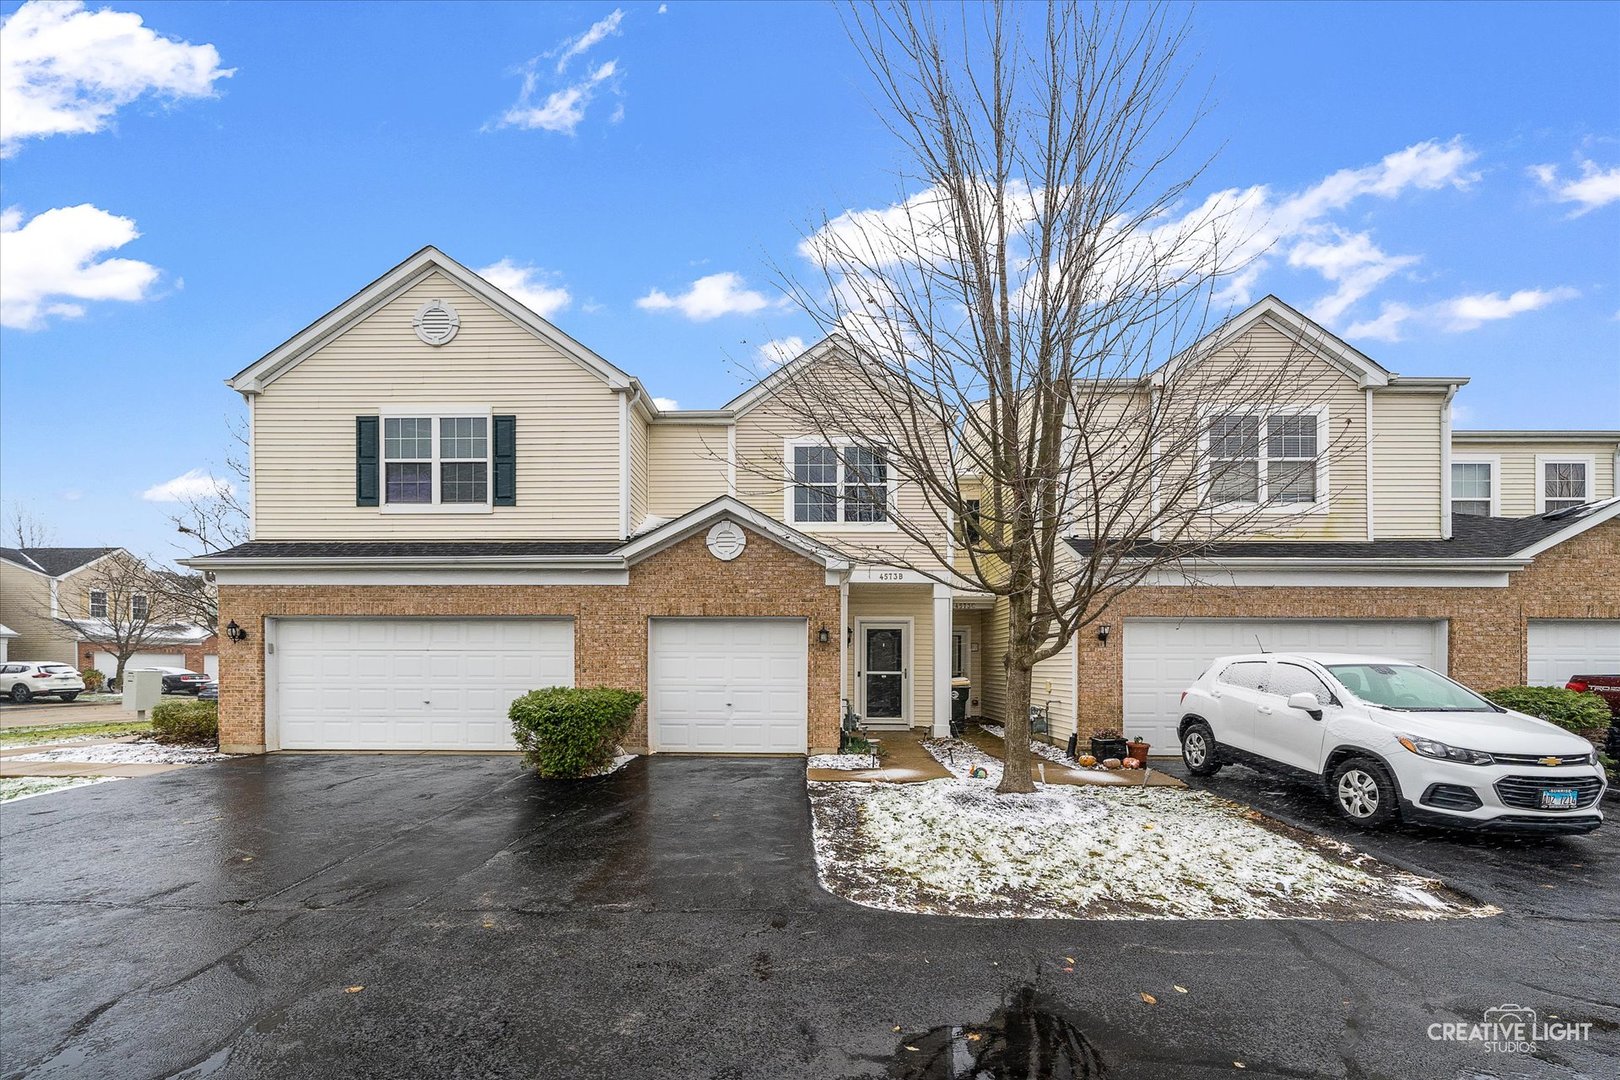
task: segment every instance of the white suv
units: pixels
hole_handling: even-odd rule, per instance
[[[33,662],[9,661],[0,665],[0,692],[16,704],[26,703],[36,696],[55,696],[64,701],[72,701],[85,690],[85,684],[79,672],[66,664],[54,662]]]
[[[1264,653],[1220,658],[1183,695],[1179,731],[1184,762],[1195,776],[1211,776],[1229,762],[1311,775],[1323,783],[1340,815],[1358,826],[1379,827],[1401,819],[1456,827],[1587,833],[1602,824],[1599,806],[1607,781],[1589,742],[1546,721],[1500,708],[1466,688],[1426,668],[1400,660],[1353,655]]]

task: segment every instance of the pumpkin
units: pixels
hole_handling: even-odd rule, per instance
[[[1117,758],[1108,758],[1103,760],[1102,764],[1105,769],[1119,769],[1122,765],[1121,760]]]
[[[1090,754],[1082,754],[1077,759],[1078,764],[1084,767],[1091,767],[1097,765],[1097,760],[1095,756]]]
[[[1138,759],[1134,757],[1126,757],[1121,763],[1123,768],[1135,770],[1142,768],[1142,762]]]

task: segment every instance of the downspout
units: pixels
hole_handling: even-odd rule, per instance
[[[1451,474],[1452,401],[1458,388],[1453,385],[1448,388],[1442,409],[1441,460],[1441,527],[1442,539],[1452,539]]]
[[[1376,540],[1374,492],[1375,488],[1374,475],[1373,439],[1374,435],[1373,411],[1373,390],[1369,386],[1365,391],[1365,468],[1366,537],[1369,542]]]
[[[630,534],[630,464],[629,441],[629,416],[631,392],[627,390],[619,392],[619,435],[620,463],[619,492],[620,496],[619,517],[619,529],[621,541],[628,539]]]

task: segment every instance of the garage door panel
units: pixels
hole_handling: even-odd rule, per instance
[[[507,750],[515,748],[506,715],[511,700],[529,690],[550,685],[573,685],[573,622],[559,619],[474,620],[399,618],[383,619],[281,620],[277,627],[276,707],[280,745],[287,749],[390,749]]]
[[[802,619],[693,618],[652,620],[649,632],[649,708],[653,749],[664,751],[744,753],[803,753],[806,747],[808,624]]]
[[[1527,634],[1527,682],[1531,685],[1563,686],[1573,675],[1584,674],[1592,675],[1620,673],[1620,620],[1534,620],[1529,620]]]
[[[1122,700],[1125,734],[1152,742],[1156,755],[1177,752],[1181,694],[1219,656],[1260,651],[1283,652],[1347,652],[1373,654],[1414,661],[1444,673],[1446,669],[1444,622],[1431,620],[1125,619]]]

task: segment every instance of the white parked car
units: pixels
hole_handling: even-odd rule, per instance
[[[1588,833],[1603,822],[1599,805],[1607,782],[1591,743],[1548,722],[1502,708],[1436,672],[1404,661],[1355,655],[1264,653],[1218,658],[1183,696],[1179,729],[1184,762],[1194,775],[1211,776],[1228,762],[1306,774],[1322,782],[1340,816],[1360,826],[1379,827],[1400,820],[1468,828]]]
[[[9,661],[0,665],[0,691],[14,703],[25,703],[37,696],[57,697],[64,701],[72,701],[85,690],[85,684],[79,672],[67,664],[52,662]]]

